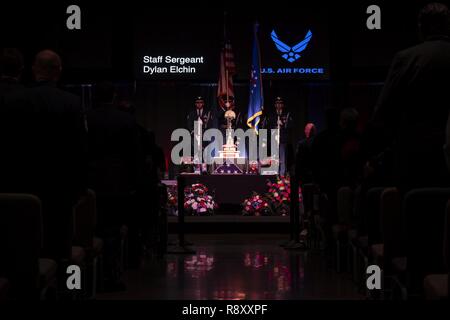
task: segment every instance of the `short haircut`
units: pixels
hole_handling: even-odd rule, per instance
[[[427,4],[419,13],[419,24],[420,30],[425,36],[436,35],[450,35],[450,12],[448,8],[445,4],[435,2]]]
[[[61,59],[58,54],[53,51],[49,50],[43,50],[36,55],[34,63],[34,70],[37,75],[41,78],[45,80],[52,80],[59,75],[61,71],[62,65]]]

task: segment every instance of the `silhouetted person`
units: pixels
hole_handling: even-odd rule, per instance
[[[38,118],[34,120],[36,124],[36,132],[30,132],[31,135],[38,134],[40,140],[38,144],[40,152],[37,156],[39,165],[36,170],[40,172],[41,190],[41,197],[43,201],[44,225],[44,248],[48,249],[51,256],[67,257],[67,244],[60,239],[72,233],[72,208],[86,188],[86,126],[80,100],[77,96],[62,90],[56,86],[62,71],[62,65],[60,57],[54,51],[46,50],[37,53],[33,66],[33,72],[37,85],[31,89],[30,98],[34,106],[39,112]],[[57,244],[63,243],[64,249]]]
[[[136,120],[135,112],[136,112],[134,104],[130,100],[126,99],[121,99],[118,103],[118,109],[125,112],[129,113],[135,120],[137,128],[138,133],[138,137],[140,162],[141,169],[143,176],[138,179],[140,184],[155,184],[159,182],[163,174],[165,169],[162,167],[157,165],[154,158],[154,152],[156,144],[155,140],[154,133],[146,128],[140,124]],[[164,158],[164,154],[162,159],[165,165]]]
[[[21,52],[13,48],[2,50],[0,58],[0,129],[2,140],[2,157],[0,157],[0,163],[2,171],[0,182],[0,192],[9,192],[20,189],[31,191],[31,172],[27,171],[30,156],[34,154],[29,147],[31,146],[29,132],[23,131],[30,127],[29,123],[30,119],[22,115],[23,112],[32,112],[29,101],[26,98],[25,88],[20,83],[20,78],[24,68],[23,59]],[[29,179],[26,184],[24,179]]]
[[[313,142],[312,148],[313,154],[313,175],[315,180],[322,188],[331,183],[336,184],[339,158],[339,144],[340,138],[339,115],[340,113],[338,109],[334,108],[330,108],[326,110],[326,128],[322,131],[318,133]]]
[[[355,109],[351,108],[344,108],[340,115],[340,124],[341,130],[340,139],[341,137],[340,146],[340,176],[339,186],[349,186],[353,187],[361,180],[363,169],[363,160],[361,146],[361,138],[357,130],[357,122],[359,115]]]
[[[444,147],[444,154],[447,165],[448,170],[450,171],[450,114],[449,112],[446,129],[446,139]]]
[[[103,82],[96,85],[94,89],[94,98],[93,109],[87,113],[89,156],[89,186],[97,193],[98,219],[98,232],[105,242],[105,289],[122,289],[123,285],[120,282],[119,266],[120,236],[124,226],[128,228],[129,252],[129,258],[136,261],[141,249],[138,239],[138,231],[141,221],[137,194],[139,187],[142,170],[142,157],[140,147],[138,128],[133,115],[119,109],[116,100],[116,91],[114,85],[109,82]]]
[[[137,209],[137,223],[139,231],[142,236],[142,242],[146,245],[148,249],[155,248],[157,240],[159,221],[159,207],[161,191],[158,185],[165,171],[165,160],[163,151],[156,143],[154,133],[136,122],[138,133],[138,138],[140,151],[139,158],[140,166],[142,166],[140,177],[139,176],[136,195]],[[124,99],[119,102],[119,109],[129,113],[134,117],[135,111],[134,105],[128,99]],[[139,262],[137,258],[130,263],[135,264]]]
[[[0,61],[0,105],[5,97],[18,92],[19,91],[23,91],[24,87],[20,84],[20,80],[24,67],[24,61],[22,53],[18,50],[14,48],[6,48],[1,52]]]
[[[89,186],[96,191],[100,204],[111,205],[117,210],[101,212],[99,219],[100,226],[117,226],[126,222],[127,216],[126,210],[120,213],[119,206],[124,205],[135,191],[137,187],[139,175],[139,146],[138,129],[134,118],[130,113],[119,110],[115,102],[115,89],[112,83],[104,82],[95,86],[93,109],[87,113],[89,157]]]
[[[442,156],[442,148],[445,138],[445,127],[450,104],[450,67],[449,10],[444,4],[433,3],[424,7],[419,16],[419,28],[424,41],[418,45],[397,53],[393,61],[375,111],[374,118],[375,124],[383,131],[389,133],[385,141],[385,147],[391,147],[393,151],[395,180],[397,185],[406,190],[416,187],[427,187],[443,185],[447,182],[447,172],[444,160]]]
[[[155,168],[157,173],[158,181],[159,181],[164,178],[164,174],[167,170],[165,157],[163,149],[156,143],[155,133],[153,131],[149,131],[149,143],[152,160],[152,162]]]
[[[328,218],[333,222],[335,221],[337,217],[335,211],[337,198],[336,197],[337,189],[339,184],[340,154],[341,131],[339,124],[339,117],[340,113],[338,109],[334,108],[328,108],[326,111],[326,128],[322,132],[318,133],[313,142],[312,146],[313,164],[312,168],[314,181],[318,184],[322,192],[326,193],[329,200],[329,206],[330,210]]]
[[[86,129],[80,99],[73,95],[58,88],[57,84],[62,70],[61,59],[54,51],[46,50],[38,53],[35,58],[33,66],[33,73],[37,84],[24,94],[19,94],[10,100],[7,106],[8,110],[1,120],[6,126],[8,132],[6,136],[6,149],[2,156],[2,189],[8,192],[28,192],[36,195],[42,200],[43,224],[43,255],[59,260],[69,258],[71,254],[72,232],[72,208],[86,188],[86,168],[85,163],[86,141]],[[1,130],[6,130],[3,125]]]
[[[24,67],[22,54],[16,49],[0,49],[0,137],[1,142],[0,169],[0,193],[25,192],[33,192],[37,190],[31,188],[32,170],[28,171],[30,163],[30,157],[34,157],[34,152],[30,152],[29,143],[30,136],[26,126],[21,125],[27,121],[27,114],[22,114],[27,104],[25,98],[25,89],[20,83],[21,74]],[[1,239],[0,250],[2,256],[0,263],[0,275],[7,278],[11,286],[7,295],[16,299],[35,299],[38,295],[36,288],[36,280],[38,275],[37,262],[29,259],[26,254],[23,258],[11,256],[11,253],[21,249],[19,243],[7,243],[8,234],[3,227],[1,235],[6,237]],[[16,266],[19,261],[23,263],[29,262],[28,265]],[[16,229],[11,231],[17,233],[22,237],[20,230]],[[2,217],[2,222],[6,218]]]
[[[296,152],[296,166],[295,173],[301,184],[309,183],[313,182],[313,161],[312,146],[314,139],[316,135],[316,129],[314,123],[307,123],[304,129],[305,138],[301,140],[298,144]]]

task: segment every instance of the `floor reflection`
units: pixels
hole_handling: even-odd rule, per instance
[[[167,264],[167,274],[169,278],[176,278],[179,274],[179,272],[189,275],[193,278],[198,278],[206,275],[206,273],[212,270],[214,266],[214,256],[207,253],[207,252],[203,251],[199,253],[185,257],[184,256],[182,260],[184,268],[181,270],[177,267],[180,263],[180,259],[175,259],[175,261],[170,261],[170,258]]]
[[[140,270],[130,270],[125,277],[128,287],[127,293],[104,295],[103,298],[138,299],[197,299],[238,300],[249,299],[253,300],[266,299],[357,299],[362,297],[357,293],[354,284],[326,267],[320,252],[295,252],[287,251],[276,245],[284,238],[272,238],[275,236],[253,235],[242,235],[238,236],[228,235],[209,235],[191,239],[195,242],[196,255],[169,255],[161,262],[150,261]]]

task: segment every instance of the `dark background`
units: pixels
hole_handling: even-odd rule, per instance
[[[284,68],[305,67],[324,67],[327,74],[322,76],[301,74],[293,75],[265,75],[265,79],[284,79],[289,78],[309,80],[328,79],[329,63],[329,39],[328,35],[329,17],[328,7],[318,3],[315,7],[305,6],[295,10],[290,10],[288,6],[283,5],[275,8],[263,7],[251,12],[236,9],[232,7],[225,11],[220,8],[212,8],[208,10],[207,14],[190,9],[177,11],[165,16],[163,20],[151,20],[145,12],[136,12],[134,22],[134,61],[136,78],[142,80],[158,80],[162,79],[179,80],[217,81],[219,70],[219,52],[225,36],[225,31],[232,46],[236,62],[237,72],[234,80],[247,81],[250,70],[253,35],[253,24],[258,21],[259,27],[258,35],[260,46],[262,67]],[[144,55],[156,56],[165,55],[184,57],[204,56],[206,64],[198,68],[198,74],[169,75],[147,74],[142,73],[142,59]],[[275,30],[279,38],[289,46],[293,46],[303,40],[308,30],[312,31],[313,35],[306,50],[301,53],[301,58],[291,64],[281,57],[270,36],[272,30]]]
[[[314,1],[314,5],[291,1],[275,2],[260,4],[253,2],[229,2],[225,5],[206,2],[184,3],[170,2],[162,3],[83,1],[33,2],[17,1],[0,3],[0,47],[18,47],[24,52],[27,66],[23,80],[31,83],[31,65],[33,57],[39,50],[50,48],[61,54],[64,69],[62,84],[83,95],[88,109],[92,86],[88,85],[103,80],[112,80],[118,85],[121,97],[131,99],[136,105],[138,121],[146,127],[155,131],[158,143],[163,146],[167,156],[170,156],[170,137],[172,130],[185,125],[185,116],[193,104],[194,97],[200,94],[205,96],[208,104],[213,110],[217,109],[215,96],[217,88],[219,50],[223,39],[224,12],[227,12],[228,35],[233,46],[238,73],[235,79],[236,106],[246,114],[248,99],[248,80],[253,21],[259,21],[261,25],[276,20],[287,20],[286,29],[277,31],[280,38],[289,38],[289,24],[298,21],[299,28],[303,29],[305,17],[302,12],[307,12],[310,19],[320,17],[324,24],[319,27],[328,40],[319,44],[312,41],[303,58],[307,59],[313,48],[319,49],[325,60],[329,60],[329,79],[319,81],[303,80],[264,80],[265,109],[270,111],[276,96],[283,96],[295,119],[295,139],[301,138],[304,125],[308,121],[314,121],[320,130],[324,125],[324,111],[328,106],[345,107],[352,106],[361,113],[360,127],[363,128],[372,110],[393,56],[396,52],[418,42],[417,14],[427,1],[363,1]],[[135,45],[141,41],[157,47],[165,46],[170,47],[173,41],[191,46],[193,51],[200,49],[217,61],[209,65],[205,76],[194,80],[173,79],[161,81],[148,81],[137,79],[135,73],[137,50]],[[66,7],[71,4],[79,4],[82,11],[82,29],[78,31],[66,30]],[[366,7],[374,3],[381,7],[381,30],[367,30],[366,25]],[[159,41],[147,40],[148,30],[157,35]],[[193,42],[192,34],[201,32],[202,36]]]

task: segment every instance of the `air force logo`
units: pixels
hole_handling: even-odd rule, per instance
[[[292,63],[301,57],[299,53],[305,50],[312,36],[312,33],[309,29],[304,39],[300,42],[292,47],[289,46],[280,40],[279,39],[275,32],[275,30],[273,30],[271,34],[271,37],[275,44],[278,50],[283,53],[282,56],[283,58]]]

